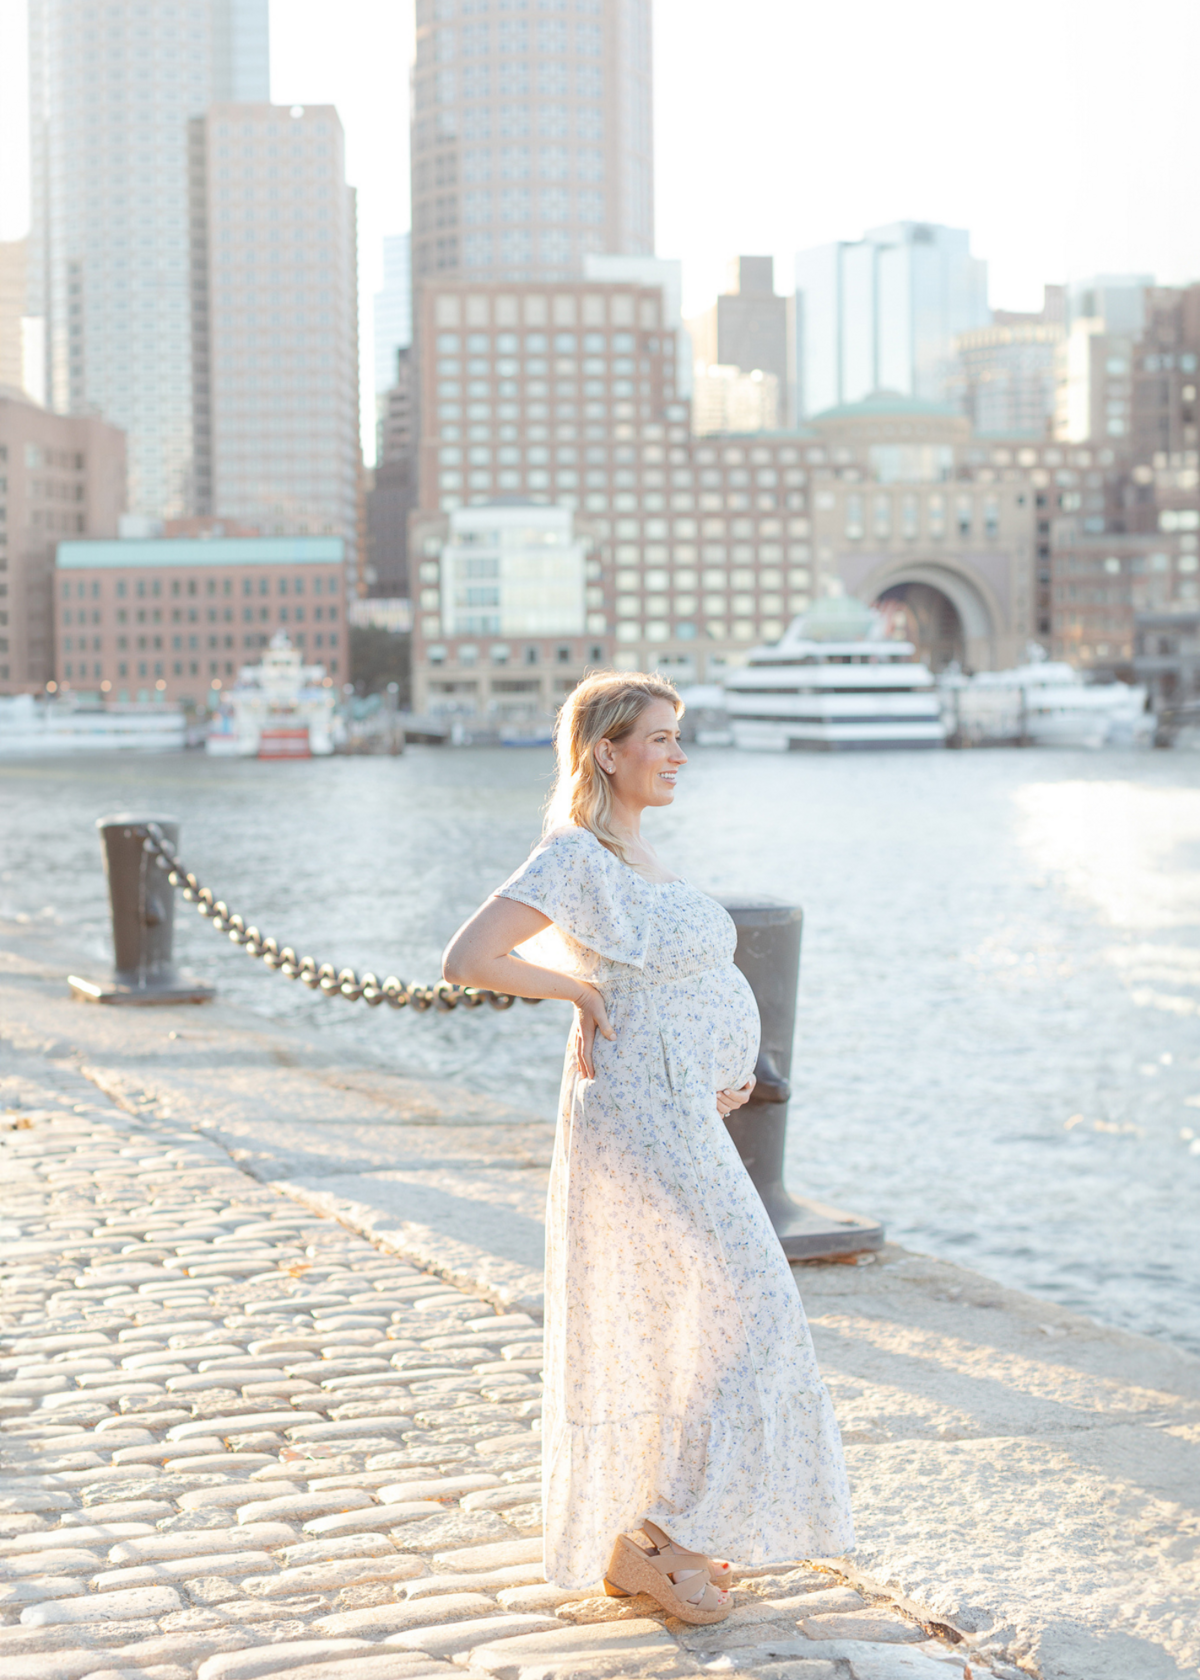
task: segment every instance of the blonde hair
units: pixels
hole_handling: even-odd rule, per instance
[[[645,709],[656,700],[667,701],[679,717],[685,708],[674,686],[656,674],[605,671],[592,673],[573,690],[558,713],[555,731],[557,777],[545,811],[543,833],[568,824],[586,829],[625,863],[624,843],[611,826],[612,796],[608,778],[596,762],[595,749],[602,739],[616,743],[628,737]]]

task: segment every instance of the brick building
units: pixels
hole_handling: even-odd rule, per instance
[[[55,546],[64,538],[115,536],[125,503],[125,436],[119,429],[95,418],[62,416],[47,411],[22,392],[0,387],[0,693],[39,692],[55,675],[53,576]]]
[[[243,663],[255,663],[274,632],[283,629],[309,662],[322,664],[333,678],[348,674],[345,589],[345,543],[337,537],[223,537],[60,542],[54,584],[59,683],[65,688],[112,694],[121,700],[155,695],[202,704],[208,691],[231,685]]]

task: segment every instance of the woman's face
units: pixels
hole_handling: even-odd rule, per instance
[[[674,797],[677,771],[687,760],[679,742],[679,728],[674,706],[666,700],[654,700],[643,710],[630,733],[617,743],[602,739],[595,749],[596,760],[607,775],[613,794],[620,803],[637,810],[670,804]]]

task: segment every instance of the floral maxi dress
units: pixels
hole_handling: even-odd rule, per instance
[[[542,1466],[546,1580],[576,1590],[600,1581],[616,1535],[650,1518],[684,1546],[749,1566],[840,1554],[853,1545],[849,1495],[838,1430],[788,1262],[716,1107],[715,1091],[741,1085],[754,1070],[760,1029],[754,997],[733,960],[736,929],[719,903],[683,881],[652,884],[626,866],[585,829],[567,827],[551,834],[498,893],[537,909],[555,924],[523,947],[523,955],[585,978],[601,990],[616,1038],[594,1040],[594,1079],[578,1076],[568,1048],[548,1198],[546,1264],[546,1351]]]

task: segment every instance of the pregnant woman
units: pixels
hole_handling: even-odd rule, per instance
[[[545,1400],[542,1437],[546,1580],[573,1589],[603,1581],[611,1594],[646,1592],[684,1622],[715,1623],[729,1614],[729,1560],[746,1567],[840,1554],[854,1544],[839,1434],[788,1263],[721,1117],[750,1097],[760,1030],[754,998],[733,960],[736,930],[720,904],[665,868],[639,829],[643,810],[670,804],[685,756],[679,744],[680,697],[658,677],[605,673],[586,679],[564,703],[557,726],[558,777],[541,845],[455,936],[444,957],[446,979],[530,997],[569,999],[576,1007],[565,1067],[547,1207]]]

